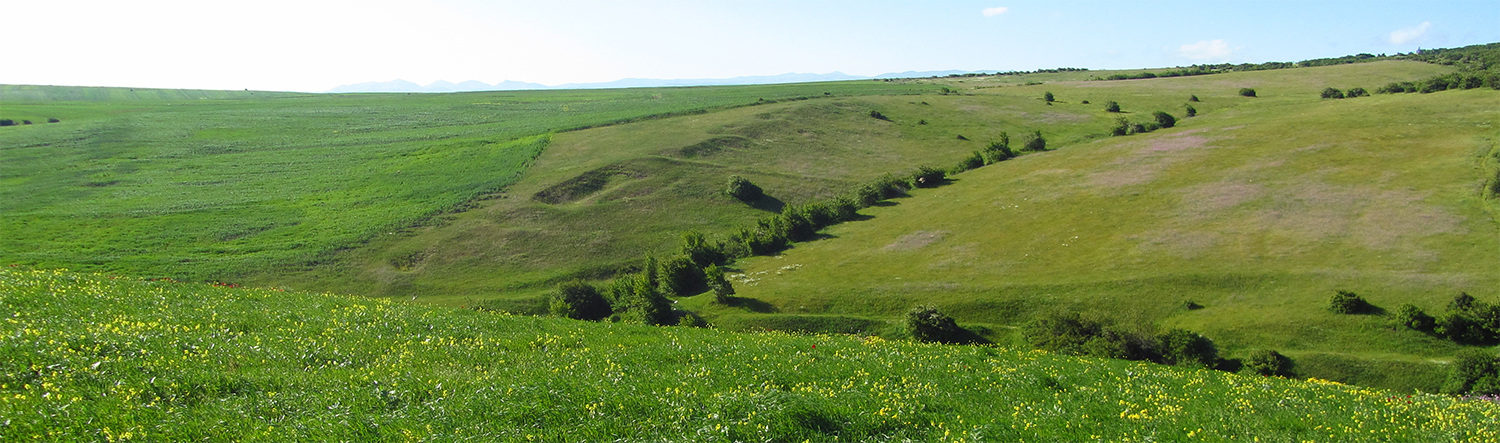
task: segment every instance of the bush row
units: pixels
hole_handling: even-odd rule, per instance
[[[1086,318],[1075,312],[1047,314],[1026,324],[1021,331],[1024,339],[1033,347],[1063,354],[1121,359],[1150,361],[1163,364],[1214,369],[1233,369],[1241,372],[1270,376],[1292,376],[1293,361],[1276,351],[1265,350],[1253,351],[1240,360],[1222,360],[1215,344],[1207,338],[1189,330],[1173,329],[1161,332],[1125,327],[1111,322]]]
[[[1153,120],[1145,123],[1135,123],[1131,122],[1125,117],[1118,117],[1110,132],[1114,136],[1122,136],[1150,132],[1158,129],[1175,127],[1176,118],[1169,114],[1161,111],[1157,111],[1153,113]],[[1186,107],[1190,110],[1188,115],[1196,115],[1196,110],[1189,106]]]
[[[1485,87],[1493,89],[1500,89],[1500,73],[1492,72],[1472,72],[1470,73],[1454,73],[1438,76],[1415,82],[1394,82],[1378,88],[1375,92],[1380,94],[1403,93],[1430,93],[1453,89],[1473,89]]]
[[[1398,307],[1393,316],[1395,322],[1407,328],[1453,341],[1458,344],[1487,346],[1500,344],[1500,306],[1479,301],[1467,294],[1460,292],[1449,304],[1445,313],[1440,316],[1435,317],[1410,304],[1404,304]]]
[[[682,249],[677,253],[660,261],[648,254],[638,271],[626,273],[599,287],[580,280],[562,283],[551,296],[550,311],[555,315],[576,319],[596,321],[606,319],[656,325],[703,325],[700,319],[688,313],[674,311],[669,296],[686,297],[709,291],[714,292],[717,302],[726,303],[734,292],[721,267],[730,258],[722,253],[723,243],[710,243],[701,233],[690,231],[682,234]]]
[[[1370,95],[1363,87],[1357,87],[1351,88],[1346,91],[1342,91],[1336,88],[1328,87],[1320,92],[1320,97],[1326,99],[1334,99],[1353,98],[1365,96]]]

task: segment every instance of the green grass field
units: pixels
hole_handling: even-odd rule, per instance
[[[284,274],[320,263],[381,234],[399,231],[506,187],[520,175],[558,131],[781,100],[844,95],[917,93],[932,87],[880,82],[732,87],[443,94],[348,94],[344,95],[19,86],[0,86],[5,102],[0,117],[37,123],[0,128],[0,251],[5,262],[200,280],[237,280],[256,273]]]
[[[697,328],[664,328],[514,316],[377,299],[130,279],[110,276],[0,268],[0,439],[7,441],[569,441],[592,440],[665,441],[1196,441],[1494,441],[1500,404],[1427,394],[1406,395],[1321,381],[1255,377],[1112,360],[1085,359],[1003,347],[943,346],[842,335],[737,334]]]
[[[1385,310],[1409,302],[1436,314],[1460,290],[1494,302],[1500,261],[1494,201],[1484,190],[1496,180],[1500,95],[1486,89],[1322,100],[1321,88],[1375,87],[1451,72],[1451,67],[1407,61],[1386,62],[1125,81],[1086,81],[1105,72],[755,86],[438,94],[304,94],[263,92],[0,86],[0,117],[37,123],[0,128],[0,263],[370,296],[525,313],[542,313],[556,283],[578,278],[600,281],[638,265],[645,253],[671,254],[686,229],[721,236],[785,206],[831,197],[871,179],[925,165],[947,168],[1000,135],[1043,131],[1051,150],[956,175],[950,184],[862,210],[867,219],[827,228],[822,240],[797,245],[782,256],[750,258],[733,264],[741,303],[718,306],[705,297],[685,297],[676,304],[727,331],[762,330],[863,333],[902,338],[901,315],[916,304],[936,304],[984,338],[1014,345],[1018,326],[1048,311],[1071,310],[1150,328],[1180,327],[1203,333],[1232,356],[1253,349],[1275,349],[1295,358],[1302,375],[1407,391],[1434,391],[1459,345],[1391,325],[1387,317],[1335,315],[1324,309],[1334,290],[1353,290]],[[1124,137],[1106,135],[1116,116],[1144,123],[1155,110],[1178,115],[1179,127]],[[763,186],[770,197],[748,206],[721,193],[732,173]],[[1104,112],[1107,100],[1119,102],[1124,113]],[[1189,95],[1199,116],[1183,118]],[[1244,86],[1257,89],[1259,98],[1238,96]]]
[[[934,303],[964,321],[991,328],[996,340],[1009,341],[1012,329],[1039,314],[1060,309],[1095,313],[1122,321],[1200,331],[1229,351],[1268,348],[1310,358],[1305,370],[1321,376],[1338,372],[1351,381],[1436,390],[1429,362],[1450,355],[1458,346],[1411,330],[1395,330],[1384,317],[1339,315],[1326,311],[1327,301],[1337,288],[1355,291],[1386,310],[1407,302],[1438,313],[1459,290],[1494,301],[1500,264],[1494,201],[1483,197],[1484,184],[1495,176],[1484,163],[1499,150],[1500,94],[1485,89],[1420,95],[1383,95],[1350,100],[1320,100],[1315,93],[1325,84],[1370,85],[1429,66],[1389,63],[1122,82],[1093,82],[984,90],[1026,97],[1045,87],[1060,97],[1118,100],[1127,111],[1163,109],[1193,93],[1201,97],[1200,115],[1158,132],[1077,143],[958,175],[955,183],[864,211],[872,219],[829,228],[830,239],[801,244],[779,257],[744,260],[739,295],[769,304],[752,311],[691,300],[685,306],[748,328],[758,324],[755,317],[811,314],[892,321],[916,304]],[[1332,359],[1351,358],[1399,365],[1426,381],[1394,382],[1371,370],[1351,374]],[[1234,96],[1240,84],[1257,87],[1259,99]],[[1190,300],[1207,307],[1189,312],[1181,307]]]

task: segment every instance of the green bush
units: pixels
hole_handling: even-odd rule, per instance
[[[998,140],[990,141],[986,148],[986,152],[991,163],[1002,161],[1015,157],[1017,155],[1009,148],[1010,138],[1007,132],[1004,131],[1000,132]]]
[[[1105,111],[1114,113],[1121,112],[1121,109],[1118,103],[1114,101],[1107,101],[1104,108]]]
[[[1040,316],[1027,323],[1021,331],[1023,339],[1034,348],[1070,355],[1086,355],[1085,346],[1089,340],[1100,334],[1102,327],[1096,322],[1084,319],[1076,313],[1069,312]]]
[[[60,122],[60,120],[56,118],[48,118],[48,123],[56,123]]]
[[[1212,341],[1196,333],[1180,329],[1173,329],[1157,336],[1160,344],[1158,349],[1163,363],[1172,365],[1208,368],[1214,368],[1219,364],[1218,350]]]
[[[1415,306],[1411,304],[1402,304],[1396,310],[1394,319],[1397,323],[1414,330],[1427,333],[1433,332],[1436,325],[1436,319]]]
[[[651,325],[671,325],[674,319],[670,300],[657,291],[654,280],[648,272],[629,274],[618,280],[612,288],[619,303],[617,310],[624,321]]]
[[[1274,350],[1254,350],[1241,360],[1242,365],[1241,369],[1242,373],[1266,376],[1293,377],[1294,361]]]
[[[705,278],[709,287],[714,293],[716,303],[725,304],[730,301],[730,296],[735,294],[733,287],[726,277],[723,269],[716,265],[712,265],[704,269]]]
[[[687,256],[679,255],[670,258],[661,263],[659,289],[662,295],[681,297],[691,296],[707,290],[705,277],[702,270]]]
[[[1157,111],[1152,114],[1157,124],[1161,128],[1170,128],[1176,125],[1176,118],[1167,113],[1161,111]]]
[[[1024,151],[1037,152],[1046,151],[1046,140],[1038,129],[1028,136],[1023,146]]]
[[[971,155],[960,161],[955,167],[952,172],[957,173],[975,169],[983,166],[986,164],[984,155],[978,151],[973,151]]]
[[[1054,102],[1054,95],[1050,92],[1045,92],[1043,97],[1045,101],[1045,102],[1050,103]]]
[[[1453,299],[1448,306],[1447,309],[1451,311],[1466,311],[1479,306],[1483,306],[1483,303],[1479,302],[1473,297],[1465,292],[1459,292]]]
[[[1320,92],[1320,97],[1324,99],[1341,99],[1345,98],[1345,94],[1341,91],[1335,88],[1328,87]]]
[[[1374,308],[1361,297],[1352,292],[1341,290],[1337,290],[1335,294],[1331,297],[1329,304],[1329,310],[1336,313],[1343,314],[1361,314],[1369,312]]]
[[[1450,366],[1449,375],[1442,388],[1443,393],[1458,395],[1500,395],[1500,363],[1497,359],[1494,351],[1479,349],[1466,349],[1459,352]]]
[[[0,126],[11,126],[16,124],[14,120],[12,119],[0,119]]]
[[[1192,117],[1196,116],[1196,110],[1193,106],[1189,105],[1184,105],[1186,117]]]
[[[1146,126],[1140,123],[1130,123],[1129,128],[1129,134],[1137,134],[1149,132]]]
[[[878,111],[874,110],[869,111],[869,116],[876,119],[888,121],[891,120]]]
[[[953,319],[940,311],[934,306],[927,305],[915,307],[907,313],[906,320],[907,326],[915,339],[922,342],[952,343],[958,341],[961,330]]]
[[[728,195],[739,200],[746,202],[757,200],[763,196],[763,190],[746,179],[737,175],[730,175],[725,192]]]
[[[1115,124],[1111,129],[1111,135],[1116,136],[1124,136],[1130,134],[1130,124],[1126,118],[1122,116],[1123,117],[1116,117]]]
[[[1187,100],[1190,102],[1198,102],[1200,101],[1198,97],[1195,95],[1190,95],[1189,99]]]
[[[1241,88],[1238,93],[1242,96],[1247,97],[1257,97],[1256,91],[1251,88]]]
[[[910,176],[909,183],[911,187],[918,188],[928,188],[940,185],[946,177],[945,171],[927,166],[920,166],[917,171]]]
[[[726,263],[729,258],[722,251],[723,245],[710,243],[703,234],[696,231],[688,231],[681,234],[682,246],[681,251],[683,255],[687,257],[697,266],[702,267],[714,264]]]
[[[1369,95],[1368,91],[1361,87],[1356,87],[1348,89],[1345,93],[1346,98],[1353,98],[1367,96]]]
[[[551,313],[558,316],[574,319],[596,321],[610,316],[612,309],[609,303],[598,291],[594,286],[582,281],[570,281],[560,285],[553,294],[550,309]]]

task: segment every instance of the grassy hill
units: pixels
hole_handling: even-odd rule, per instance
[[[786,321],[777,316],[800,316],[799,328],[815,330],[875,329],[917,304],[932,303],[1008,342],[1014,328],[1039,314],[1059,310],[1091,312],[1125,322],[1182,327],[1201,332],[1229,351],[1271,347],[1302,359],[1305,372],[1386,386],[1435,390],[1441,368],[1430,363],[1453,353],[1457,345],[1403,328],[1396,330],[1384,316],[1333,314],[1325,307],[1336,289],[1355,291],[1385,310],[1406,302],[1439,313],[1459,290],[1493,301],[1500,271],[1495,204],[1484,192],[1495,177],[1494,156],[1500,152],[1500,93],[1479,90],[1322,100],[1316,92],[1327,85],[1371,87],[1404,76],[1429,76],[1434,67],[1399,61],[1293,70],[1235,73],[1198,77],[980,89],[976,93],[1028,97],[1046,89],[1066,100],[1118,100],[1134,120],[1153,110],[1178,110],[1189,94],[1200,96],[1199,116],[1180,120],[1177,127],[1146,134],[1093,140],[963,173],[949,186],[916,192],[894,205],[866,209],[871,220],[842,224],[825,231],[830,239],[801,244],[781,256],[743,260],[739,295],[766,303],[757,312],[692,300],[685,305],[722,323],[747,328]],[[1259,98],[1238,97],[1239,87],[1255,87]],[[1191,300],[1205,308],[1191,311],[1182,307]]]
[[[1403,395],[1316,380],[1294,381],[992,347],[944,346],[837,335],[736,334],[696,328],[661,328],[505,315],[368,298],[225,287],[9,268],[0,271],[0,439],[7,441],[543,441],[616,440],[687,441],[918,440],[923,441],[1244,440],[1494,441],[1500,409],[1494,402],[1431,395]]]
[[[559,131],[789,99],[868,94],[904,94],[933,89],[925,86],[880,82],[732,87],[442,94],[350,94],[346,95],[25,86],[0,86],[5,105],[0,117],[35,124],[0,127],[0,233],[0,256],[7,262],[199,280],[235,280],[256,272],[284,273],[314,265],[378,235],[401,230],[510,185],[546,146],[549,134]]]

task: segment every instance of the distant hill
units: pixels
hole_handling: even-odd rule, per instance
[[[873,77],[852,75],[836,72],[825,74],[793,73],[765,76],[747,76],[713,79],[663,79],[629,78],[607,82],[585,83],[571,83],[553,86],[534,83],[507,80],[492,84],[471,80],[456,84],[448,81],[440,80],[424,86],[408,81],[399,79],[385,82],[369,82],[339,86],[326,91],[336,93],[361,92],[458,92],[545,89],[595,89],[674,86],[710,86],[797,83],[831,81],[944,76],[955,74],[964,74],[985,71],[970,71],[948,70],[944,71],[911,71],[881,74]]]

